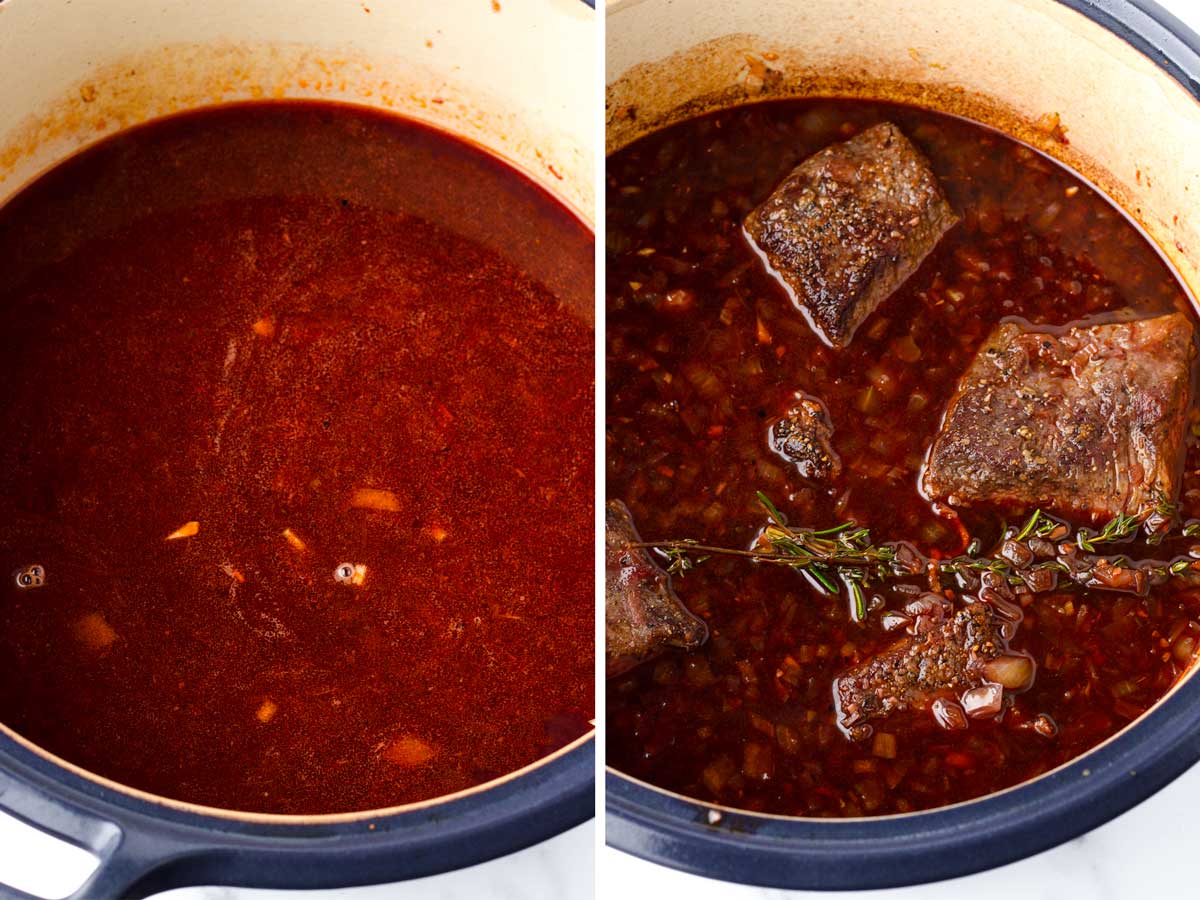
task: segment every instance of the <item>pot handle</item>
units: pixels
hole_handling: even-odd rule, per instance
[[[130,890],[150,873],[160,862],[140,858],[137,854],[124,851],[126,846],[123,841],[106,859],[102,859],[100,865],[89,879],[75,893],[70,896],[69,900],[111,900],[141,896],[140,892]]]
[[[142,895],[136,892],[131,893],[130,888],[147,874],[149,869],[125,858],[119,852],[103,862],[81,887],[67,897],[66,900],[124,900]],[[44,900],[38,895],[31,894],[0,882],[0,900]]]
[[[67,900],[123,900],[145,895],[138,885],[156,869],[187,855],[186,850],[169,839],[140,840],[131,829],[79,810],[68,802],[48,794],[0,769],[0,809],[27,826],[64,842],[80,847],[99,859],[99,865],[84,883]],[[38,897],[0,882],[0,899],[5,900],[42,900]],[[156,889],[164,890],[174,885],[162,885]]]

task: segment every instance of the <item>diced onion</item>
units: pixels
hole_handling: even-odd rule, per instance
[[[1032,658],[1020,655],[1005,655],[987,661],[983,666],[984,675],[990,682],[994,682],[1011,691],[1024,691],[1032,685],[1035,674],[1035,664]]]
[[[971,718],[981,719],[994,717],[1001,711],[1003,698],[1003,686],[997,683],[986,683],[978,687],[965,691],[960,698],[963,711]]]
[[[872,748],[872,752],[874,756],[885,759],[895,759],[897,754],[897,741],[894,734],[883,732],[879,732],[874,735]]]
[[[1196,639],[1191,635],[1183,635],[1174,642],[1172,649],[1172,653],[1176,661],[1182,665],[1186,665],[1192,658],[1196,650]]]
[[[968,723],[962,707],[957,702],[944,698],[938,698],[932,705],[931,710],[937,723],[946,730],[962,730],[968,728]]]
[[[877,365],[869,368],[866,373],[867,378],[883,398],[890,398],[894,396],[898,388],[898,382],[894,374],[883,366]]]
[[[743,746],[743,761],[742,772],[745,777],[753,781],[762,781],[769,780],[774,772],[774,766],[773,755],[769,746],[758,742],[750,741]]]
[[[896,339],[892,342],[891,347],[893,354],[902,361],[906,363],[913,363],[920,360],[922,353],[910,333]]]

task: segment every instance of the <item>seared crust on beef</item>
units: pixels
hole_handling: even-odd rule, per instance
[[[905,638],[841,676],[834,682],[834,697],[840,726],[847,730],[872,719],[910,710],[926,709],[939,697],[956,697],[964,691],[985,683],[980,668],[983,663],[1002,654],[1005,649],[1001,622],[988,604],[974,600],[926,631]]]
[[[772,424],[769,434],[769,444],[776,453],[794,464],[802,477],[813,481],[822,482],[832,480],[840,474],[842,467],[840,458],[832,446],[833,428],[828,413],[822,403],[815,398],[803,396],[783,417]]]
[[[640,541],[631,513],[623,503],[613,500],[606,505],[606,668],[609,677],[619,674],[671,647],[691,650],[704,643],[709,633],[705,623],[691,614],[674,593],[668,575],[654,563],[646,549],[628,546]]]
[[[1175,313],[1136,321],[1070,327],[1061,331],[1035,331],[1011,321],[995,328],[961,380],[930,453],[922,485],[927,496],[959,506],[986,501],[1037,507],[1065,515],[1084,514],[1108,520],[1119,513],[1138,515],[1176,497],[1183,460],[1193,352],[1192,328],[1184,314]]]
[[[917,269],[945,232],[958,221],[927,161],[894,125],[883,122],[842,143],[829,146],[801,163],[745,221],[745,229],[775,275],[789,288],[792,298],[817,331],[832,347],[846,346],[863,320]]]

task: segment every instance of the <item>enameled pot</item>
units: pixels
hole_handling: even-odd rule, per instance
[[[708,110],[773,98],[833,95],[896,100],[958,114],[996,127],[1055,157],[1090,179],[1135,218],[1196,296],[1200,283],[1200,102],[1200,39],[1147,0],[805,0],[733,0],[616,0],[607,7],[607,149],[611,153],[648,132]],[[705,804],[650,786],[610,769],[606,775],[608,843],[642,858],[700,875],[751,884],[804,889],[868,889],[913,884],[963,875],[1037,853],[1099,825],[1153,794],[1200,758],[1200,681],[1193,672],[1149,712],[1090,753],[1031,782],[980,799],[928,812],[848,820],[821,820],[752,814]]]
[[[259,98],[315,98],[365,105],[417,118],[475,142],[509,160],[592,224],[594,11],[579,0],[503,3],[451,0],[435,3],[256,0],[0,0],[0,204],[51,165],[107,134],[159,116],[194,107]],[[95,873],[74,898],[130,898],[185,885],[214,884],[285,888],[335,887],[420,877],[480,862],[531,845],[588,819],[593,813],[594,743],[591,734],[516,773],[452,796],[407,806],[346,815],[311,817],[252,815],[198,807],[130,790],[54,758],[0,725],[0,810],[91,852],[100,860]],[[0,883],[0,896],[26,896]]]

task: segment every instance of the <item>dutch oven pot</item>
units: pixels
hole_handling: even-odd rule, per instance
[[[805,0],[618,0],[607,7],[607,152],[665,125],[710,110],[770,98],[837,95],[902,101],[965,116],[1016,136],[1082,173],[1135,218],[1195,295],[1200,285],[1200,166],[1195,165],[1200,129],[1200,40],[1160,8],[1144,0],[972,0]],[[654,862],[702,875],[750,884],[809,889],[867,889],[911,884],[959,876],[1031,855],[1094,828],[1154,793],[1200,758],[1200,680],[1191,675],[1133,724],[1086,755],[1031,782],[970,802],[928,812],[849,820],[823,820],[762,815],[715,807],[649,786],[610,768],[606,776],[608,841],[615,847]]]
[[[430,3],[350,3],[343,0],[221,0],[204,3],[176,0],[0,0],[0,203],[45,169],[106,134],[181,109],[262,97],[319,98],[387,109],[425,121],[491,149],[548,189],[590,224],[593,217],[592,85],[594,49],[593,10],[578,0],[493,4],[459,0]],[[74,898],[136,897],[183,885],[232,884],[252,887],[313,888],[375,883],[429,875],[483,861],[531,845],[588,819],[593,811],[594,744],[590,735],[521,771],[452,796],[390,809],[316,817],[253,815],[198,807],[133,791],[54,758],[0,725],[0,810],[95,854],[101,865]],[[0,896],[25,896],[0,883]]]

